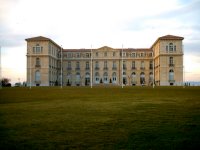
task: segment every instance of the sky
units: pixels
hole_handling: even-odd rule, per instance
[[[0,35],[1,57],[1,77],[6,77],[10,79],[12,83],[26,81],[26,38],[38,36],[44,36],[50,38],[64,48],[91,48],[89,47],[97,48],[105,46],[116,48],[124,47],[125,48],[147,48],[151,47],[158,37],[170,34],[184,37],[183,43],[184,47],[184,71],[185,81],[200,81],[200,8],[200,0],[116,0],[0,0]]]

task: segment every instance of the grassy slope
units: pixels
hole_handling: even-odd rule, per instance
[[[200,87],[189,87],[185,88],[179,87],[162,87],[153,89],[148,87],[120,88],[65,88],[61,90],[60,88],[32,88],[32,90],[21,88],[0,89],[0,149],[64,149],[68,148],[81,149],[159,149],[200,149]]]

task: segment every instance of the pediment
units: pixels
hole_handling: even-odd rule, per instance
[[[96,50],[104,51],[115,50],[113,48],[106,46],[104,46],[99,48]]]

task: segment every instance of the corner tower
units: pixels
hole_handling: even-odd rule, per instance
[[[159,37],[151,47],[154,53],[155,74],[155,81],[156,85],[166,86],[171,85],[177,85],[179,86],[183,84],[183,54],[184,56],[183,50],[182,41],[184,38],[182,37],[170,35],[166,35],[166,36]]]
[[[37,37],[36,37],[25,39],[27,42],[27,85],[30,86],[49,86],[54,85],[59,82],[58,81],[58,73],[60,66],[60,58],[59,56],[61,48],[60,46],[50,39],[45,37],[39,36]]]

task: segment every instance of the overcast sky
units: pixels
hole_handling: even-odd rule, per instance
[[[170,34],[185,37],[183,41],[185,54],[184,56],[185,76],[186,81],[200,81],[200,0],[0,0],[0,37],[1,55],[2,77],[7,77],[11,79],[13,83],[20,80],[21,82],[26,80],[26,43],[24,39],[36,36],[45,36],[53,40],[64,48],[90,48],[91,43],[95,49],[106,45],[115,48],[120,48],[123,43],[125,48],[149,48],[158,37]]]

